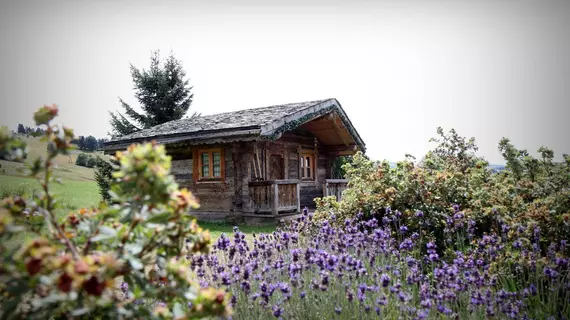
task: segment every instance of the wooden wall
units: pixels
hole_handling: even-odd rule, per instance
[[[229,143],[221,145],[185,146],[167,147],[167,152],[173,157],[172,166],[172,172],[181,187],[187,187],[199,200],[201,207],[193,213],[201,218],[214,217],[221,219],[227,218],[240,220],[242,214],[253,214],[253,205],[249,192],[248,182],[256,179],[263,180],[269,180],[271,176],[275,176],[275,164],[282,166],[283,179],[299,179],[299,153],[304,152],[310,152],[314,154],[316,166],[314,179],[302,181],[301,186],[301,207],[314,207],[313,198],[323,196],[323,184],[328,175],[329,169],[333,159],[323,151],[318,142],[312,135],[301,132],[290,132],[284,134],[279,140],[273,141],[241,142]],[[209,182],[194,182],[193,177],[193,167],[196,163],[193,158],[193,151],[201,148],[222,148],[224,152],[225,174],[223,181]]]
[[[235,167],[231,145],[208,145],[203,148],[223,148],[224,154],[225,176],[223,181],[213,181],[203,182],[199,181],[195,182],[193,179],[194,161],[192,152],[187,152],[182,157],[173,156],[171,172],[174,174],[176,180],[180,186],[188,188],[198,199],[201,207],[194,212],[199,216],[203,214],[210,214],[218,216],[233,216],[236,197],[235,194]],[[193,146],[192,149],[200,149],[200,146]],[[189,147],[177,147],[180,148],[191,148]]]

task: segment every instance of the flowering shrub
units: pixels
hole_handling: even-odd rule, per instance
[[[50,185],[53,181],[53,159],[60,154],[68,154],[74,134],[71,129],[50,124],[58,112],[57,106],[44,106],[33,115],[37,125],[46,125],[45,138],[51,146],[45,159],[36,159],[30,166],[31,175],[38,178],[44,192],[29,199],[18,197],[6,198],[0,212],[0,249],[2,261],[0,265],[1,318],[19,318],[44,319],[51,318],[168,318],[183,319],[216,315],[230,315],[229,296],[224,290],[200,287],[193,279],[186,256],[208,252],[210,240],[208,232],[201,229],[186,212],[199,205],[188,190],[180,190],[169,173],[170,157],[166,156],[164,147],[153,144],[133,145],[127,151],[116,156],[120,166],[111,185],[111,205],[102,204],[99,208],[85,209],[59,217],[55,214],[58,204],[56,196],[50,192]],[[22,159],[23,151],[3,132],[0,136],[0,150]],[[25,231],[27,241],[21,241]]]
[[[529,231],[538,225],[541,229],[543,242],[540,246],[545,250],[548,242],[570,237],[570,157],[566,154],[562,163],[553,163],[553,152],[545,148],[539,149],[542,159],[535,159],[523,150],[517,150],[506,138],[498,145],[507,163],[507,169],[497,173],[491,170],[487,161],[476,156],[477,147],[474,140],[461,137],[453,130],[446,135],[439,127],[439,138],[432,140],[439,144],[417,164],[409,159],[400,162],[392,169],[388,162],[374,162],[359,153],[344,167],[350,187],[344,191],[342,201],[338,202],[331,198],[316,199],[318,209],[315,218],[322,221],[329,220],[332,212],[337,216],[337,223],[353,217],[355,213],[362,212],[366,218],[383,219],[387,207],[398,208],[409,227],[418,232],[418,226],[414,218],[417,211],[422,213],[439,246],[444,244],[445,230],[449,228],[449,221],[456,213],[453,205],[460,207],[463,215],[477,225],[478,232],[500,232],[499,225],[523,223]]]
[[[563,254],[568,242],[564,240],[550,244],[547,257],[541,258],[539,248],[540,232],[532,230],[536,237],[525,240],[526,229],[522,227],[477,237],[475,226],[461,211],[457,210],[445,235],[454,241],[455,250],[443,253],[424,228],[430,221],[419,212],[414,215],[422,229],[418,232],[411,232],[399,211],[388,210],[380,222],[374,218],[365,220],[362,214],[342,221],[314,221],[312,214],[305,209],[301,218],[271,234],[256,236],[252,243],[245,241],[245,236],[235,227],[233,237],[222,235],[216,243],[211,253],[192,256],[190,265],[199,277],[201,286],[225,287],[232,293],[233,319],[355,319],[385,318],[390,319],[423,319],[428,318],[461,319],[504,318],[519,319],[544,319],[549,317],[564,319],[570,317],[570,273],[568,267],[569,259]],[[507,239],[506,232],[514,234],[514,241]]]

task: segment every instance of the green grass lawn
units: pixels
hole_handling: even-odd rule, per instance
[[[199,225],[204,229],[208,229],[214,241],[218,239],[223,232],[227,237],[232,237],[233,233],[233,225],[228,223],[220,222],[213,222],[199,221]],[[252,241],[253,237],[253,234],[267,233],[271,233],[276,229],[276,225],[252,226],[247,225],[243,224],[239,224],[238,227],[240,231],[246,234],[246,240]]]
[[[97,206],[101,199],[98,193],[98,185],[93,181],[82,180],[76,181],[71,181],[63,180],[62,184],[53,183],[49,185],[59,204],[60,210],[70,211],[79,209],[85,207]],[[18,176],[0,175],[0,198],[4,198],[8,196],[25,194],[30,195],[41,190],[41,186],[35,178]]]

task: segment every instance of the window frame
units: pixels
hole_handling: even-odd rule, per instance
[[[315,154],[311,152],[301,152],[300,154],[299,163],[299,167],[300,175],[299,173],[300,180],[309,181],[314,181],[315,179]],[[309,160],[309,166],[304,166],[305,161],[308,156]],[[310,170],[310,175],[308,178],[306,175],[306,169],[309,168]]]
[[[224,152],[223,148],[204,148],[202,149],[197,149],[195,153],[196,159],[195,163],[196,167],[194,171],[195,173],[195,182],[220,182],[224,181],[225,177],[225,169]],[[220,153],[220,176],[213,176],[214,172],[214,153]],[[203,157],[204,153],[208,155],[208,168],[209,176],[205,177],[203,175]]]

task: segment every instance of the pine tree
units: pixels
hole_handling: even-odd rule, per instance
[[[97,149],[99,150],[103,148],[105,142],[109,140],[106,138],[99,138],[101,139],[97,139]]]
[[[85,138],[85,143],[84,148],[89,151],[93,151],[97,149],[97,139],[93,136],[91,135]]]
[[[97,156],[96,164],[96,168],[94,177],[99,187],[99,192],[104,201],[109,202],[111,198],[108,192],[110,188],[110,186],[112,179],[112,174],[116,169],[118,165],[118,162],[114,160],[108,162]]]
[[[158,50],[151,53],[150,70],[141,70],[131,65],[131,74],[135,89],[135,96],[141,107],[142,113],[135,111],[131,106],[121,99],[119,100],[125,113],[110,113],[112,129],[111,136],[121,136],[173,120],[181,119],[187,113],[193,100],[192,89],[180,62],[171,54],[162,64]]]
[[[17,130],[18,134],[26,134],[26,129],[23,124],[19,123],[21,124],[18,124],[18,126]]]
[[[80,150],[85,150],[86,145],[86,141],[84,136],[79,136],[77,140],[77,145]]]
[[[131,64],[130,69],[135,91],[135,96],[138,101],[143,112],[139,113],[123,100],[119,98],[124,114],[120,112],[110,113],[112,130],[111,137],[125,135],[166,122],[183,118],[188,111],[193,100],[192,88],[186,78],[186,74],[182,67],[181,62],[171,53],[167,59],[162,64],[160,59],[159,50],[152,52],[150,60],[150,68],[146,70],[139,70]],[[114,168],[113,164],[99,159],[96,166],[95,177],[99,187],[101,195],[105,201],[110,201],[108,190]],[[198,115],[194,113],[192,117]]]

